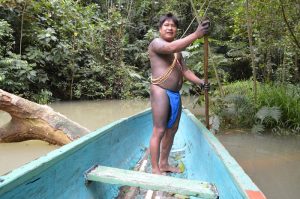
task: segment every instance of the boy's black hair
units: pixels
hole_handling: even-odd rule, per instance
[[[163,24],[167,19],[171,19],[175,24],[178,29],[179,22],[177,18],[171,13],[168,13],[160,17],[159,24],[158,23],[159,27],[160,28],[161,28]]]

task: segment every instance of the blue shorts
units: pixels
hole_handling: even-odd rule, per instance
[[[174,124],[175,123],[179,113],[181,103],[181,99],[180,94],[179,92],[169,91],[171,90],[166,90],[167,94],[169,98],[170,108],[169,119],[167,124],[167,128],[172,128]]]

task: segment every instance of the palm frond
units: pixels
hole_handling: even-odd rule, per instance
[[[257,124],[253,125],[253,126],[251,130],[251,133],[261,133],[265,130],[264,125],[260,124]]]
[[[214,115],[209,118],[209,122],[211,125],[211,126],[210,130],[215,133],[219,131],[220,127],[221,124],[220,119],[217,115]]]
[[[276,121],[277,122],[278,122],[281,116],[281,112],[280,108],[275,106],[274,107],[270,107],[264,106],[256,113],[255,117],[259,119],[261,124],[265,121],[267,122],[271,120],[272,119]]]

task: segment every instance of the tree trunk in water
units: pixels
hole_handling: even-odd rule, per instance
[[[12,119],[6,124],[0,128],[0,142],[15,142],[28,140],[32,139],[36,139],[43,140],[47,142],[52,144],[63,145],[68,143],[90,132],[87,128],[83,127],[59,113],[52,110],[52,108],[46,105],[40,105],[20,97],[4,91],[0,89],[0,109],[10,114]]]

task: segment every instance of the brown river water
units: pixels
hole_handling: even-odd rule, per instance
[[[300,136],[284,136],[262,135],[256,135],[242,131],[234,130],[236,131],[224,132],[217,135],[218,138],[251,178],[269,199],[295,199],[300,198]],[[107,101],[62,102],[49,104],[53,109],[58,112],[65,115],[69,118],[90,129],[94,130],[118,119],[126,117],[139,112],[151,106],[148,100],[109,100]],[[55,149],[60,146],[50,145],[42,141],[34,140],[16,143],[0,143],[0,176]],[[185,97],[183,100],[183,105],[197,115],[203,115],[203,109],[198,106],[194,106],[194,98]],[[10,116],[6,113],[0,111],[0,127],[10,120]]]

